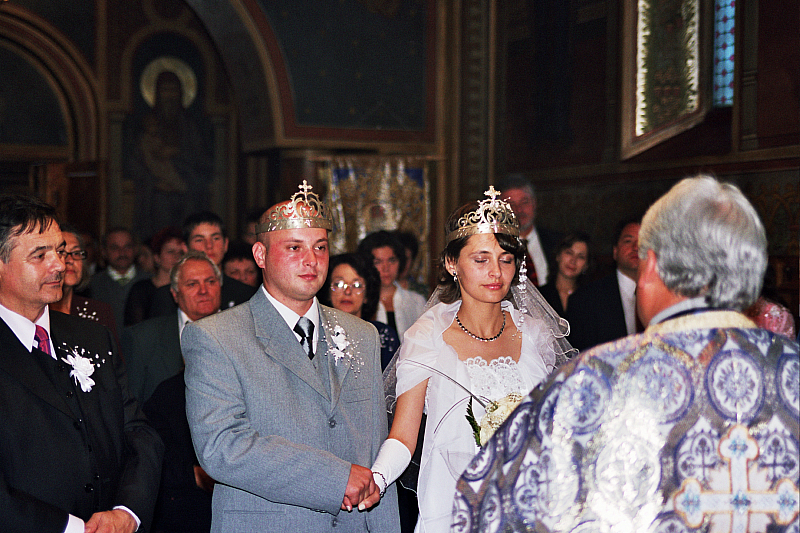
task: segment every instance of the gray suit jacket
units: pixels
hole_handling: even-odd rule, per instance
[[[319,363],[327,364],[328,383],[324,383],[293,333],[260,289],[249,302],[186,326],[182,338],[182,349],[186,361],[187,413],[195,449],[201,466],[218,482],[213,495],[213,532],[362,531],[400,531],[396,495],[393,485],[378,506],[367,512],[339,512],[352,463],[370,468],[387,433],[387,420],[380,366],[380,343],[375,327],[350,315],[320,305],[322,335],[315,351]],[[327,349],[335,346],[332,335],[336,324],[344,328],[352,357],[335,358]]]

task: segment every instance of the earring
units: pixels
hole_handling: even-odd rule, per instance
[[[528,311],[526,306],[527,300],[527,285],[528,281],[527,276],[527,269],[525,261],[523,260],[520,266],[518,276],[518,288],[520,296],[518,306],[520,313],[520,327],[524,322],[524,318]]]
[[[458,279],[457,276],[456,271],[453,271],[452,273],[453,279],[455,283],[458,283]]]

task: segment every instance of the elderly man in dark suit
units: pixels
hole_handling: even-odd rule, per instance
[[[184,367],[180,346],[180,336],[186,324],[217,312],[220,306],[221,280],[222,275],[218,267],[205,253],[191,250],[171,270],[170,292],[179,308],[171,314],[150,319],[125,329],[122,342],[130,388],[135,397],[142,403],[146,402],[161,382],[179,373]]]
[[[526,265],[528,278],[536,285],[540,286],[550,282],[550,266],[553,261],[553,253],[563,236],[557,232],[541,226],[536,226],[537,201],[535,188],[527,178],[520,174],[510,174],[498,183],[499,190],[503,191],[503,197],[508,201],[517,217],[520,227],[520,237],[526,243],[527,251]]]
[[[185,388],[180,340],[185,325],[218,312],[220,305],[221,272],[215,263],[203,252],[191,250],[170,271],[170,289],[179,309],[170,315],[150,319],[126,329],[123,335],[123,343],[130,385],[133,392],[143,404],[146,415],[163,439],[165,446],[164,467],[153,523],[156,533],[185,532],[209,532],[211,520],[211,492],[213,482],[200,467],[193,448],[186,413]]]
[[[28,196],[0,196],[0,397],[0,532],[89,533],[148,531],[161,467],[162,443],[127,390],[122,362],[107,328],[71,315],[50,312],[47,305],[61,299],[65,244],[52,207]]]
[[[399,517],[393,485],[374,508],[380,493],[369,468],[388,432],[380,362],[380,341],[375,327],[349,314],[320,305],[315,297],[326,278],[328,263],[328,232],[333,224],[326,208],[305,183],[298,194],[265,212],[257,229],[259,241],[253,245],[254,258],[263,272],[263,285],[247,303],[187,325],[181,340],[186,363],[187,414],[200,464],[218,483],[214,490],[212,532],[254,531],[284,533],[291,531],[399,532]]]

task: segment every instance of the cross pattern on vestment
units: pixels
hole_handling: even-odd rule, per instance
[[[705,490],[696,478],[685,479],[679,491],[673,495],[674,508],[681,516],[686,524],[693,528],[701,527],[706,516],[723,513],[731,515],[731,532],[746,532],[752,515],[757,514],[771,514],[778,525],[787,525],[795,519],[800,511],[800,493],[796,485],[789,479],[783,479],[770,491],[757,491],[750,488],[748,462],[755,462],[759,454],[758,442],[749,435],[746,426],[736,424],[719,443],[719,456],[728,463],[729,488],[727,492]]]

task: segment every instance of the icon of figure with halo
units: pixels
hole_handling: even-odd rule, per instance
[[[141,237],[148,237],[164,226],[179,225],[186,216],[208,206],[208,186],[212,177],[212,153],[210,137],[199,116],[189,110],[197,95],[197,80],[190,66],[177,58],[161,57],[150,63],[143,72],[140,87],[142,96],[150,108],[135,124],[128,145],[131,151],[126,161],[126,177],[135,181],[136,205],[135,226]]]

